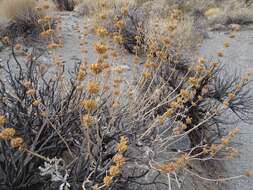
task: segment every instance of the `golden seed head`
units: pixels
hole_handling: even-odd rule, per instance
[[[173,110],[178,108],[180,106],[177,101],[172,101],[170,104],[170,108],[174,109]]]
[[[112,165],[109,170],[110,177],[111,176],[113,177],[119,174],[120,170],[120,166],[118,165]]]
[[[113,38],[114,42],[119,44],[123,44],[124,40],[122,36],[123,35],[121,35],[117,33],[116,32],[113,36]]]
[[[1,138],[4,140],[8,140],[14,137],[14,136],[16,132],[17,131],[13,128],[5,128],[0,134],[1,134]]]
[[[95,30],[96,35],[98,35],[100,37],[104,37],[108,35],[108,33],[107,29],[103,27],[100,27]]]
[[[191,117],[187,117],[186,120],[186,124],[190,125],[191,123],[192,125],[192,118]]]
[[[230,100],[232,100],[237,96],[233,93],[229,93],[228,96]]]
[[[40,36],[45,38],[49,37],[49,33],[46,31],[44,31],[40,33]]]
[[[0,114],[0,126],[2,126],[6,123],[6,119],[7,120],[5,116]]]
[[[16,138],[11,139],[10,143],[12,148],[15,148],[13,149],[18,148],[19,148],[23,146],[24,142],[22,138],[18,137]]]
[[[124,66],[117,66],[113,68],[113,72],[114,71],[118,73],[122,73],[127,70],[126,69]]]
[[[226,101],[223,101],[223,104],[225,108],[228,108],[229,106],[230,105],[228,100],[224,100]]]
[[[76,80],[79,81],[83,81],[85,79],[86,73],[84,71],[80,70],[77,75]]]
[[[183,130],[187,129],[187,125],[183,123],[180,125],[181,130],[182,129]]]
[[[92,111],[96,109],[97,105],[97,104],[96,100],[92,99],[85,99],[87,100],[83,100],[81,103],[82,107],[83,107],[88,111]]]
[[[198,79],[194,77],[190,77],[188,81],[192,86],[197,86],[199,82]]]
[[[100,87],[98,83],[90,82],[87,84],[87,92],[90,94],[95,94],[99,93],[100,89]]]
[[[63,64],[60,58],[58,57],[54,57],[53,60],[53,64],[57,65],[58,66],[62,65]]]
[[[48,16],[46,16],[43,18],[45,22],[46,20],[48,22],[52,20],[52,17],[47,15]]]
[[[201,97],[199,94],[198,98],[198,101],[202,101],[204,99],[202,95]]]
[[[60,47],[60,45],[56,43],[52,43],[48,45],[47,48],[50,49],[56,49]]]
[[[116,148],[117,152],[121,153],[121,154],[125,152],[128,148],[128,139],[126,137],[122,136],[119,143],[117,144]]]
[[[106,187],[109,187],[112,182],[113,178],[112,176],[105,176],[103,179],[103,181]]]
[[[161,126],[162,125],[163,125],[166,119],[165,115],[161,115],[163,116],[159,116],[158,115],[157,120]]]
[[[202,65],[197,65],[195,69],[196,71],[200,73],[204,71],[205,71],[205,67]]]
[[[94,121],[95,121],[94,117],[88,114],[87,114],[83,116],[82,119],[83,124],[88,127],[92,125],[93,125]]]
[[[173,108],[172,110],[171,108],[167,110],[164,114],[164,116],[169,117],[171,117],[174,111],[173,112]]]
[[[42,111],[41,113],[41,117],[42,116],[46,118],[48,117],[48,112],[46,111]]]
[[[147,79],[152,78],[152,74],[149,72],[143,72],[142,75],[144,78],[145,79]]]
[[[230,144],[229,143],[229,139],[224,137],[222,138],[221,139],[221,144],[226,145]]]
[[[50,29],[46,30],[46,31],[48,35],[53,35],[54,34],[54,30],[53,29]]]
[[[156,165],[154,166],[157,170],[162,172],[165,173],[170,173],[176,171],[177,167],[175,162],[168,162],[160,165]]]
[[[180,90],[180,95],[184,98],[189,98],[190,94],[191,93],[187,90],[183,89]]]
[[[123,166],[126,160],[122,154],[116,154],[113,158],[114,163],[116,163],[116,165],[122,166],[122,164]]]
[[[96,64],[91,64],[90,67],[91,71],[95,74],[97,75],[98,74],[102,72],[103,70],[103,68],[101,64],[99,63],[94,63]]]
[[[115,27],[121,30],[122,29],[125,27],[125,22],[122,20],[120,20],[115,23]]]
[[[23,79],[22,83],[25,87],[25,88],[29,89],[32,85],[32,83],[30,81],[24,80]]]
[[[107,52],[107,48],[104,44],[100,43],[95,43],[94,46],[94,48],[98,54],[105,54]]]
[[[34,105],[32,106],[37,106],[41,103],[41,99],[36,99],[38,100],[34,100],[32,104]]]
[[[205,59],[202,57],[201,56],[198,60],[198,63],[201,64],[205,64]]]

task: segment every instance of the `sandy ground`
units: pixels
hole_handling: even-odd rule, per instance
[[[224,64],[227,73],[231,73],[235,72],[239,73],[244,74],[249,71],[252,72],[253,70],[253,30],[243,30],[238,33],[237,37],[230,42],[231,47],[225,50],[225,56],[221,60]],[[236,127],[240,127],[241,129],[240,135],[238,137],[235,141],[235,146],[239,149],[240,153],[240,157],[232,161],[226,163],[225,167],[229,176],[232,176],[240,174],[246,169],[253,170],[253,147],[252,149],[253,141],[253,127],[251,124],[247,124],[239,121],[232,125],[224,126],[225,128],[230,129]],[[210,39],[205,40],[203,45],[201,49],[201,54],[210,59],[215,57],[216,52],[223,49],[223,43],[228,40],[228,34],[225,32],[211,32],[210,35]],[[252,178],[231,181],[230,185],[229,190],[253,190],[253,178]],[[253,89],[253,84],[249,86]]]

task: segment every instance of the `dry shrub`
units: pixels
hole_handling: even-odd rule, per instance
[[[248,24],[252,23],[252,14],[253,6],[252,1],[242,0],[223,0],[219,1],[215,0],[208,1],[202,0],[192,0],[188,1],[182,1],[179,5],[183,11],[190,13],[198,11],[202,12],[206,17],[208,20],[208,24],[212,26],[214,24],[220,24],[227,25],[235,23],[233,24]]]
[[[76,6],[75,11],[77,12],[81,15],[84,16],[88,16],[96,12],[94,11],[98,9],[96,8],[97,6],[95,2],[96,1],[88,0],[83,0]]]
[[[111,5],[103,5],[95,23],[87,23],[80,31],[83,60],[75,65],[74,71],[68,73],[65,69],[65,63],[57,55],[56,49],[62,45],[56,43],[54,36],[51,30],[42,31],[51,41],[48,47],[54,56],[49,62],[50,66],[38,62],[41,55],[35,48],[25,59],[16,58],[16,49],[20,50],[20,45],[11,43],[12,56],[2,68],[3,75],[0,79],[0,151],[0,189],[41,189],[45,190],[60,189],[85,189],[89,190],[106,189],[157,189],[196,188],[195,181],[187,181],[193,176],[215,182],[224,181],[232,179],[209,175],[195,168],[194,163],[225,159],[231,159],[237,156],[238,151],[234,148],[231,143],[240,130],[236,128],[225,135],[218,126],[227,122],[222,116],[229,110],[244,121],[250,121],[253,107],[251,94],[248,88],[249,74],[240,78],[235,73],[233,77],[223,75],[222,64],[218,61],[208,61],[201,57],[196,60],[190,60],[182,57],[182,48],[172,44],[184,40],[182,36],[177,39],[175,34],[179,31],[190,32],[181,24],[186,21],[190,23],[178,9],[171,10],[169,15],[173,21],[173,25],[163,20],[142,39],[144,31],[138,28],[134,30],[133,39],[137,40],[133,47],[133,57],[127,65],[122,46],[122,40],[128,27],[124,22],[135,23],[135,18],[131,18],[131,9],[120,8],[121,13],[115,15],[117,19],[111,20]],[[87,50],[87,44],[88,34],[96,37],[92,47],[97,58],[89,62]],[[115,26],[112,31],[105,30],[108,22]],[[141,58],[137,52],[140,48],[144,49]],[[88,28],[91,24],[93,33],[86,33]],[[249,176],[248,172],[233,178]],[[14,61],[16,66],[10,67],[10,61]],[[219,52],[220,60],[224,54]],[[147,32],[148,27],[144,25]]]
[[[245,4],[237,2],[233,3],[227,3],[220,7],[219,9],[220,10],[214,13],[214,14],[207,17],[208,19],[209,24],[213,25],[216,24],[221,24],[225,25],[234,24],[241,24],[241,25],[245,24],[245,25],[253,23],[253,7],[251,6],[246,6]]]
[[[1,2],[0,6],[2,16],[4,16],[11,20],[15,22],[20,22],[29,24],[31,23],[35,23],[37,20],[39,16],[38,12],[35,8],[36,6],[36,2],[33,0],[5,0]]]
[[[79,14],[83,16],[87,16],[96,15],[100,7],[101,9],[101,2],[97,1],[87,0],[80,0],[75,9]],[[121,5],[123,5],[125,1],[123,0],[108,0],[108,6],[109,6],[111,10],[116,7],[118,8],[123,6]],[[131,4],[135,4],[135,0],[129,0],[128,3]]]
[[[158,1],[146,1],[141,4],[136,3],[136,1],[132,1],[128,2],[129,10],[128,15],[122,18],[126,24],[126,28],[123,28],[122,32],[124,39],[124,45],[127,50],[132,53],[134,52],[134,47],[137,42],[134,36],[139,36],[141,39],[141,43],[146,43],[148,38],[156,36],[156,40],[161,43],[162,38],[168,37],[168,27],[166,28],[170,21],[170,11],[178,7],[174,5],[169,3],[165,0],[160,0]],[[183,54],[192,56],[194,52],[197,48],[203,37],[203,32],[196,29],[194,18],[182,12],[183,15],[179,22],[176,30],[172,40],[173,40],[171,48],[174,52],[175,49],[185,52]],[[121,18],[121,12],[125,4],[120,1],[116,1],[114,6],[108,7],[108,16],[109,18],[106,23],[103,23],[106,28],[112,33],[116,31],[115,26],[113,22],[116,18]],[[92,12],[96,12],[94,9]],[[97,22],[95,17],[95,22]],[[144,51],[141,50],[140,53]]]
[[[59,10],[73,11],[76,5],[80,3],[80,1],[78,0],[54,0],[54,1],[56,4]]]
[[[175,35],[171,38],[168,32],[168,27],[170,20],[167,18],[151,17],[146,25],[145,32],[144,32],[148,39],[152,38],[152,39],[156,40],[159,44],[162,44],[164,39],[169,38],[171,39],[171,50],[176,50],[181,52],[181,55],[187,56],[188,58],[192,57],[198,48],[198,44],[202,42],[203,37],[196,29],[192,18],[187,16],[183,16],[185,17],[178,23],[176,30],[175,28]]]
[[[40,25],[38,24],[38,20],[43,16],[47,14],[55,8],[54,4],[50,1],[38,0],[40,1],[30,0],[3,0],[0,4],[1,16],[2,16],[8,19],[10,23],[9,24],[6,29],[6,31],[7,35],[12,36],[16,36],[20,34],[26,33],[27,31],[32,32],[37,31],[35,30],[40,30]]]

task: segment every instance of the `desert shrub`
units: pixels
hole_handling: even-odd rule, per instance
[[[41,25],[38,23],[39,19],[48,14],[48,11],[53,9],[55,7],[54,6],[51,1],[45,1],[41,0],[37,1],[33,0],[3,0],[0,4],[1,16],[6,18],[10,21],[9,22],[8,26],[4,29],[4,32],[0,35],[7,35],[11,37],[14,37],[19,36],[23,34],[38,34],[41,30]]]
[[[245,25],[252,23],[252,1],[246,1],[230,0],[214,1],[216,0],[211,1],[195,0],[190,0],[192,1],[182,2],[179,4],[180,8],[189,13],[200,12],[201,12],[206,16],[207,20],[207,24],[212,27],[215,24],[222,24],[228,26],[226,25],[233,24],[247,24]],[[205,22],[203,18],[201,19]]]
[[[152,31],[161,31],[156,36],[152,33],[143,37],[144,30],[137,28],[137,34],[133,37],[136,41],[133,46],[133,58],[126,66],[123,47],[124,41],[124,31],[130,11],[127,4],[121,7],[121,15],[117,15],[116,19],[111,20],[111,8],[104,0],[102,5],[98,3],[100,12],[96,16],[97,21],[86,25],[80,31],[82,38],[81,46],[83,58],[81,63],[76,64],[73,71],[66,71],[64,63],[57,55],[56,49],[62,46],[55,41],[55,31],[49,27],[42,32],[41,36],[48,37],[50,41],[48,48],[54,56],[47,66],[38,62],[41,55],[35,48],[23,61],[16,56],[16,51],[20,50],[20,45],[10,41],[12,53],[9,61],[1,67],[2,74],[0,80],[0,171],[0,189],[124,189],[150,189],[163,188],[170,189],[182,186],[188,186],[195,182],[186,183],[184,179],[193,176],[215,182],[228,180],[232,178],[218,178],[214,175],[212,180],[204,174],[199,174],[192,163],[198,161],[207,162],[211,160],[231,159],[238,155],[231,143],[233,139],[239,131],[237,128],[225,134],[220,131],[219,123],[227,121],[221,118],[229,110],[247,122],[250,118],[242,117],[252,112],[252,98],[247,88],[250,79],[247,74],[241,78],[237,76],[229,77],[222,75],[222,64],[218,61],[208,61],[201,57],[194,60],[188,59],[182,56],[181,48],[173,45],[174,33],[182,28],[180,20],[185,18],[178,9],[172,9],[169,15],[173,19],[173,23],[164,22]],[[97,38],[93,43],[93,48],[96,58],[90,64],[86,45],[88,35],[93,35]],[[113,23],[113,32],[106,28],[106,23]],[[49,17],[42,17],[41,24],[47,23]],[[249,176],[251,172],[247,172],[234,178]],[[182,147],[176,144],[188,140]],[[231,34],[232,39],[236,33],[237,27]],[[223,52],[218,52],[219,59],[223,57]],[[165,27],[169,29],[167,33],[162,32]],[[90,24],[92,33],[88,33]],[[137,53],[142,48],[142,54]],[[10,61],[16,64],[11,66]]]
[[[54,0],[58,7],[58,9],[63,10],[69,11],[73,11],[75,7],[75,6],[77,3],[77,1],[73,0]]]
[[[216,13],[208,17],[208,22],[210,25],[219,24],[227,25],[232,24],[236,24],[247,25],[252,23],[253,22],[252,15],[253,17],[252,13],[253,7],[251,6],[249,7],[244,4],[239,3],[235,5],[231,4],[227,3],[229,4],[225,4],[218,9]]]

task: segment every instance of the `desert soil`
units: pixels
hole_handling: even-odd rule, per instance
[[[243,75],[247,72],[253,72],[253,30],[246,29],[238,33],[237,37],[231,41],[229,48],[225,50],[225,56],[221,60],[223,63],[227,74],[232,74],[235,72]],[[226,163],[225,167],[229,176],[232,176],[240,174],[246,170],[253,170],[253,147],[252,149],[253,141],[253,124],[247,124],[240,121],[236,121],[229,125],[224,126],[225,129],[230,129],[236,127],[240,127],[241,131],[236,140],[235,141],[235,146],[239,149],[240,153],[240,157],[232,161]],[[202,47],[200,51],[202,55],[209,59],[213,59],[217,51],[223,49],[223,43],[229,39],[227,32],[211,32],[209,34],[210,38],[205,40]],[[250,178],[231,181],[229,190],[253,190],[253,177]],[[253,83],[248,87],[252,89],[253,94]],[[228,116],[232,119],[232,115]]]

